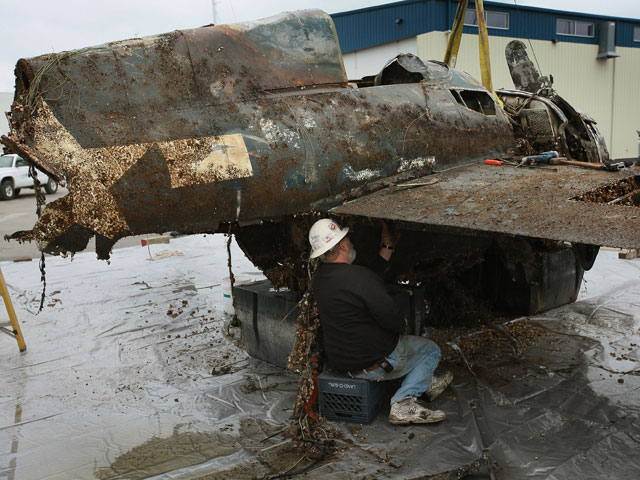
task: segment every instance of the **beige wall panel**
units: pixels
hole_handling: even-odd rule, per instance
[[[425,34],[419,35],[417,38],[417,46],[418,56],[425,60],[432,60],[443,61],[449,35],[443,32],[435,31]]]
[[[514,88],[504,58],[504,48],[511,39],[505,39],[497,37],[490,37],[489,42],[492,71],[492,77],[494,88]],[[477,80],[481,79],[478,51],[478,37],[474,35],[463,35],[457,60],[456,67],[473,75]],[[442,32],[431,32],[418,37],[418,55],[422,58],[443,61],[449,35]]]
[[[377,74],[384,66],[386,62],[401,53],[411,53],[417,55],[417,37],[410,38],[392,42],[367,49],[351,52],[343,55],[343,59],[348,78],[351,79],[359,79],[365,76]]]
[[[552,74],[554,78],[554,87],[558,93],[576,108],[586,113],[596,120],[599,129],[604,136],[611,154],[615,158],[615,153],[612,149],[612,109],[611,96],[613,89],[613,64],[611,60],[597,59],[598,45],[587,45],[559,42],[555,45],[550,42],[539,42],[541,49],[534,45],[543,72]]]
[[[640,130],[640,48],[622,48],[618,47],[617,52],[621,56],[613,60],[615,69],[614,76],[613,106],[614,116],[614,125],[612,139],[612,149],[614,153],[614,158],[634,158],[638,156],[638,139],[637,130]]]
[[[535,59],[531,49],[532,45],[543,75],[553,74],[555,90],[576,108],[588,114],[596,120],[613,158],[634,157],[637,153],[637,135],[634,130],[640,129],[640,89],[637,82],[640,77],[640,49],[618,47],[617,52],[622,56],[616,59],[597,60],[597,45],[587,45],[564,42],[553,43],[549,41],[532,40],[531,44],[524,40],[529,56],[535,64]],[[512,38],[490,36],[489,41],[494,88],[514,88],[504,56],[505,47]],[[478,36],[465,34],[462,39],[456,67],[470,73],[477,79],[481,78],[478,54]],[[443,32],[431,32],[419,36],[417,42],[419,56],[424,59],[443,60],[448,35]]]

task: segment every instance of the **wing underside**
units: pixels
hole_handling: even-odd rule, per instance
[[[412,184],[427,182],[432,184],[408,188],[385,189],[354,200],[331,210],[332,214],[374,218],[412,223],[426,229],[470,233],[496,233],[621,248],[639,248],[640,242],[640,168],[629,168],[615,172],[560,166],[550,169],[504,166],[490,166],[480,162],[434,174],[438,181],[433,184],[433,176],[411,181]]]

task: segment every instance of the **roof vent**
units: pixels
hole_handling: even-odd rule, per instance
[[[598,59],[603,58],[613,58],[621,56],[615,52],[615,22],[611,21],[601,22],[599,28],[599,49],[597,57]]]

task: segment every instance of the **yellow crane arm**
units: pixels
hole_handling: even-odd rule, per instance
[[[455,67],[461,40],[465,15],[468,5],[468,0],[459,0],[453,27],[452,31],[449,37],[445,54],[444,61],[449,67]]]
[[[479,31],[478,35],[479,47],[479,55],[481,72],[482,84],[495,95],[495,92],[493,88],[491,74],[490,55],[488,41],[488,35],[483,4],[483,0],[476,0],[476,8]]]
[[[483,86],[492,93],[502,108],[502,103],[496,94],[492,84],[489,44],[488,43],[488,35],[484,10],[483,0],[475,0],[475,5],[477,16],[479,30],[478,34],[479,46],[479,54],[481,73],[481,77]],[[449,67],[455,67],[459,50],[466,11],[468,6],[468,0],[459,0],[453,27],[452,31],[449,37],[445,54],[444,61]]]

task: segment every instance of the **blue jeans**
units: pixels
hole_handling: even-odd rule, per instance
[[[411,397],[416,398],[427,390],[431,382],[433,374],[441,358],[440,348],[432,341],[423,337],[405,335],[401,335],[396,347],[386,359],[395,368],[389,373],[380,367],[353,377],[375,381],[383,381],[397,379],[404,376],[401,387],[396,392],[391,399],[392,404]]]

